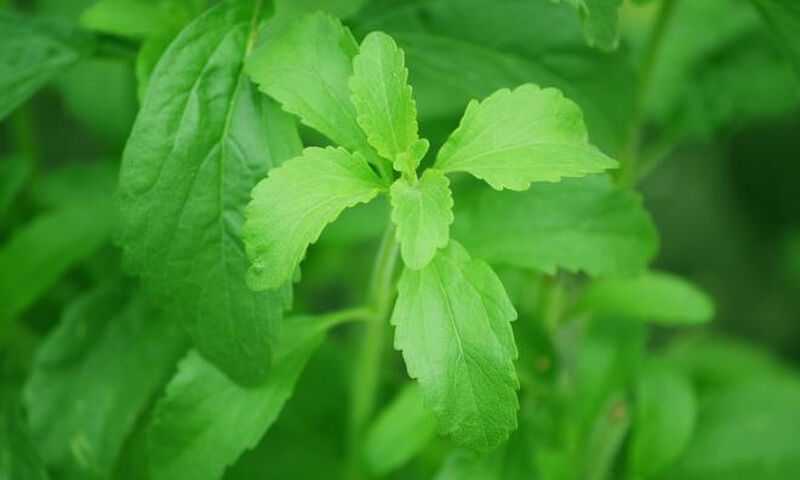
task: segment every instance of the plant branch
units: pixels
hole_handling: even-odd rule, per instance
[[[639,79],[635,95],[632,116],[625,146],[621,154],[622,164],[618,174],[618,180],[621,185],[631,187],[637,182],[639,176],[638,163],[641,146],[642,129],[644,125],[645,107],[651,85],[652,78],[665,37],[675,13],[678,0],[663,0],[655,23],[647,41],[639,70]]]
[[[353,371],[349,433],[349,459],[350,477],[354,479],[362,477],[360,464],[361,438],[364,427],[374,411],[380,379],[381,362],[387,340],[387,319],[395,294],[394,279],[399,250],[399,245],[396,239],[394,226],[390,223],[385,232],[377,254],[368,292],[368,303],[372,310],[372,318],[367,321]]]

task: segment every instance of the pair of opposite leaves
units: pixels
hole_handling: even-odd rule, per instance
[[[426,402],[436,415],[443,433],[452,434],[458,442],[481,451],[497,446],[516,426],[518,380],[512,363],[517,354],[510,323],[517,315],[499,279],[486,263],[472,259],[463,247],[449,239],[453,202],[447,173],[466,171],[497,189],[526,190],[532,182],[584,176],[614,167],[617,163],[590,145],[580,109],[558,91],[527,84],[513,90],[501,89],[481,102],[471,101],[458,127],[437,154],[434,165],[417,174],[429,143],[418,136],[417,114],[402,51],[386,33],[370,33],[359,46],[342,23],[321,13],[304,17],[255,53],[248,62],[248,72],[261,88],[309,126],[329,137],[340,148],[310,148],[273,170],[253,190],[243,234],[251,264],[247,282],[256,290],[275,289],[290,281],[308,248],[343,210],[387,192],[390,196],[394,223],[405,266],[391,323],[397,327],[395,345],[402,350],[410,376],[419,380]],[[395,180],[393,170],[401,173]]]

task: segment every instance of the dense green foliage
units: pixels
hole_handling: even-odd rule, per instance
[[[793,159],[800,158],[800,7],[791,0],[0,0],[0,479],[193,480],[280,478],[491,480],[784,480],[800,476],[800,326],[800,205]]]

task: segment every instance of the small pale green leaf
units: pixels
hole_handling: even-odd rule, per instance
[[[233,382],[220,371],[193,351],[179,365],[178,372],[166,388],[166,394],[156,405],[149,436],[149,452],[152,480],[218,480],[230,465],[245,451],[253,448],[278,417],[307,361],[323,340],[326,324],[319,319],[304,317],[286,318],[276,343],[274,363],[265,382],[257,387],[247,388]]]
[[[491,263],[533,269],[552,274],[559,268],[596,275],[638,274],[643,271],[654,257],[658,248],[658,236],[653,222],[636,193],[616,187],[605,174],[578,179],[570,179],[554,184],[538,184],[524,192],[504,192],[480,191],[473,202],[459,202],[452,236],[463,242],[474,255]]]
[[[663,365],[654,363],[647,365],[640,375],[635,392],[634,421],[629,448],[629,470],[633,478],[651,478],[663,471],[673,463],[685,449],[691,438],[697,415],[697,401],[691,384],[685,376]]]
[[[351,154],[343,149],[310,147],[304,150],[302,155],[288,161],[273,171],[253,189],[251,203],[247,206],[246,219],[243,233],[248,254],[252,263],[248,273],[248,282],[253,289],[260,290],[275,288],[290,280],[304,256],[309,245],[316,242],[325,226],[335,220],[343,210],[356,204],[370,201],[385,187],[360,154]]]
[[[453,201],[447,177],[439,170],[427,169],[418,182],[413,183],[403,178],[397,180],[391,187],[392,220],[397,227],[397,237],[401,246],[401,253],[405,264],[412,269],[420,269],[429,263],[439,249],[445,247],[449,240],[449,228],[454,219],[452,211]]]
[[[258,91],[243,72],[244,60],[260,26],[261,2],[224,0],[190,23],[169,46],[153,72],[145,99],[123,154],[119,193],[121,216],[120,241],[128,268],[141,276],[147,293],[186,326],[198,351],[239,382],[254,384],[265,378],[272,355],[269,347],[288,300],[288,285],[282,291],[256,293],[248,289],[245,280],[248,264],[241,235],[248,193],[268,171],[299,152],[301,147],[293,119]]]
[[[589,143],[588,136],[579,107],[554,88],[542,89],[532,84],[525,84],[513,90],[501,89],[481,102],[473,101],[469,104],[459,126],[439,152],[435,166],[446,172],[459,171],[467,172],[487,182],[495,189],[525,190],[534,182],[556,182],[566,177],[579,177],[617,167],[617,162],[609,158]]]
[[[452,240],[446,249],[442,250],[427,267],[418,271],[405,269],[399,284],[399,294],[391,321],[396,326],[395,347],[402,350],[409,375],[419,381],[426,405],[433,410],[443,434],[452,435],[456,442],[475,450],[484,451],[494,448],[507,438],[517,425],[518,400],[516,393],[518,382],[513,362],[517,355],[510,322],[516,318],[516,313],[500,281],[487,264],[471,259],[463,247]]]
[[[0,479],[7,480],[45,480],[49,478],[47,471],[27,428],[22,411],[16,399],[4,398],[0,397]]]
[[[52,22],[44,22],[27,17],[13,14],[3,9],[0,13],[0,34],[3,38],[0,42],[0,120],[30,97],[56,75],[75,63],[88,51],[88,41],[78,33],[63,25]]]
[[[131,286],[113,282],[78,299],[66,309],[61,324],[48,337],[37,353],[32,375],[25,389],[25,399],[34,439],[49,466],[74,478],[108,478],[127,437],[131,432],[137,419],[149,405],[151,398],[161,387],[171,373],[187,345],[185,334],[178,322],[162,317],[139,296],[130,299]]]
[[[322,13],[316,13],[300,18],[278,36],[266,42],[247,60],[247,72],[262,91],[279,101],[285,110],[298,116],[304,124],[319,131],[338,144],[352,150],[369,150],[365,135],[356,121],[356,111],[350,99],[348,80],[353,70],[352,59],[358,52],[358,46],[349,30],[334,18]]]
[[[381,32],[372,32],[362,42],[359,53],[353,60],[353,74],[349,82],[358,123],[366,134],[369,142],[381,156],[392,161],[395,170],[410,174],[416,170],[420,159],[411,153],[418,139],[417,111],[408,80],[408,72],[404,60],[404,53],[391,37]]]
[[[567,2],[577,9],[582,19],[585,37],[589,45],[606,50],[612,50],[616,48],[619,42],[618,11],[622,4],[622,0],[561,0]]]
[[[677,276],[661,272],[649,272],[638,276],[602,279],[594,282],[588,287],[579,303],[579,308],[590,312],[600,317],[618,317],[669,325],[684,324],[698,324],[710,321],[714,313],[714,305],[710,298],[696,286]]]
[[[373,473],[378,476],[382,476],[402,466],[424,449],[436,435],[436,419],[433,414],[424,404],[422,394],[418,385],[414,384],[406,386],[378,416],[367,432],[365,439],[365,449],[364,453],[367,464]]]

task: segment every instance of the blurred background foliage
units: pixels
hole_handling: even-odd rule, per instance
[[[797,441],[800,389],[785,382],[800,366],[800,79],[784,49],[748,0],[678,0],[655,59],[645,48],[661,2],[625,2],[620,11],[621,37],[616,51],[588,47],[578,18],[571,6],[542,0],[492,1],[466,0],[283,0],[275,3],[281,18],[322,6],[342,16],[358,37],[378,28],[392,34],[405,49],[421,117],[421,129],[436,148],[456,124],[468,100],[528,81],[560,88],[583,108],[593,141],[612,156],[625,156],[631,129],[642,129],[641,153],[647,174],[638,185],[661,235],[655,268],[684,275],[709,292],[717,305],[713,323],[701,329],[656,329],[646,347],[660,354],[652,361],[653,377],[680,384],[666,393],[680,396],[682,378],[659,377],[659,361],[679,366],[698,391],[699,413],[691,446],[666,478],[787,479],[786,471],[800,472]],[[58,322],[64,307],[90,287],[120,276],[119,253],[112,245],[114,214],[112,198],[120,156],[138,108],[137,41],[99,32],[103,46],[80,61],[0,122],[0,389],[15,392],[27,377],[36,348]],[[343,453],[340,438],[352,352],[350,331],[337,332],[312,360],[280,420],[257,449],[245,455],[225,478],[320,478],[319,473],[337,471]],[[297,310],[319,313],[359,302],[387,206],[377,203],[346,213],[310,251],[297,292]],[[629,345],[606,351],[598,331],[595,348],[586,345],[588,367],[612,363],[618,379],[588,391],[581,406],[565,406],[546,395],[525,397],[524,402],[536,404],[521,421],[533,431],[548,432],[560,414],[552,409],[614,410],[606,393],[625,380]],[[94,0],[4,0],[5,7],[75,27]],[[463,458],[451,456],[437,478],[514,478],[508,459],[486,462],[467,476]],[[411,479],[435,470],[447,449],[443,442],[427,448],[418,460],[394,476]],[[531,342],[536,353],[554,349],[545,335],[521,320],[514,325],[520,342]],[[391,398],[406,375],[399,355],[390,351],[390,371],[385,377],[384,400]],[[519,435],[511,443],[551,442],[551,457],[543,446],[540,460],[558,472],[560,439]],[[138,432],[128,441],[119,471],[123,478],[136,478]],[[538,304],[530,290],[517,297],[524,321],[527,304]],[[640,398],[661,397],[656,385],[639,384]],[[787,468],[769,476],[757,465],[772,461]],[[468,181],[458,184],[456,194],[469,199],[472,190]],[[629,445],[633,458],[651,456],[644,446]],[[307,145],[324,140],[303,129]],[[514,271],[502,273],[513,293]],[[677,410],[687,399],[668,397]],[[510,446],[495,456],[514,456]],[[536,382],[555,382],[544,374]],[[281,29],[280,17],[269,28]]]

